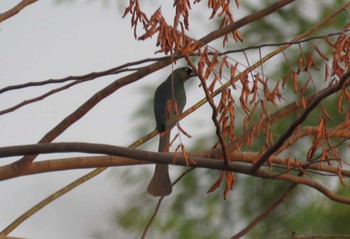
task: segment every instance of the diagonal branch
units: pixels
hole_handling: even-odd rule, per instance
[[[147,233],[149,229],[157,215],[160,208],[160,206],[165,196],[161,196],[158,201],[154,212],[146,225],[141,236],[141,239],[147,238],[146,237]],[[172,183],[172,187],[180,181],[187,173],[191,172],[194,168],[189,168],[191,169],[188,169],[184,172]]]
[[[0,23],[5,20],[17,14],[26,7],[31,4],[39,0],[23,0],[15,6],[9,10],[5,12],[0,14]]]
[[[32,82],[28,82],[23,84],[11,85],[0,89],[0,94],[10,91],[14,90],[28,88],[28,87],[41,86],[50,84],[54,84],[63,83],[69,81],[78,81],[83,82],[95,79],[96,78],[111,75],[113,75],[128,71],[134,71],[139,70],[134,68],[132,69],[126,67],[128,67],[138,65],[143,63],[152,62],[168,59],[170,57],[166,56],[165,57],[149,58],[123,64],[122,65],[105,70],[96,72],[92,72],[87,74],[74,76],[69,76],[59,79],[51,79],[42,81]]]
[[[173,61],[169,59],[158,62],[152,64],[146,67],[141,68],[140,70],[127,76],[121,78],[115,81],[95,94],[88,100],[72,113],[64,119],[56,126],[45,135],[38,143],[44,143],[51,142],[62,133],[69,127],[80,119],[101,101],[113,93],[120,88],[124,86],[134,82],[161,68],[166,66]],[[31,156],[26,156],[13,164],[15,168],[20,171],[22,167],[25,168],[29,166],[31,162],[35,159],[36,155],[29,155]]]
[[[236,30],[241,27],[248,24],[249,23],[256,21],[264,17],[269,15],[274,12],[284,7],[289,4],[294,2],[296,0],[280,0],[263,9],[253,14],[247,16],[227,26],[217,30],[200,39],[199,41],[205,43],[205,44],[210,41],[212,41],[209,39],[216,39]]]
[[[63,188],[60,189],[35,205],[24,213],[13,222],[0,232],[0,238],[2,238],[9,234],[12,231],[22,223],[34,214],[40,210],[51,202],[62,196],[82,183],[81,181],[85,182],[94,177],[100,173],[104,171],[104,170],[105,169],[102,168],[95,170],[74,181]]]
[[[281,136],[277,142],[266,150],[261,156],[255,163],[252,168],[252,170],[256,170],[264,164],[273,154],[279,150],[288,139],[295,131],[305,120],[312,111],[319,105],[321,101],[340,90],[341,90],[350,76],[350,71],[346,73],[342,77],[337,84],[327,89],[321,94],[316,97],[304,111],[299,118],[298,118],[293,122],[285,133],[281,135]]]
[[[271,206],[258,216],[248,225],[243,229],[233,236],[232,235],[231,239],[239,239],[250,231],[259,223],[264,219],[270,215],[276,208],[286,200],[289,195],[295,188],[298,184],[294,183],[290,185],[286,190]]]
[[[51,90],[41,95],[28,99],[25,100],[20,103],[19,103],[8,108],[0,111],[0,115],[3,115],[14,111],[29,104],[40,101],[54,94],[65,90],[70,88],[71,87],[80,83],[82,83],[78,81],[74,81],[65,85]]]

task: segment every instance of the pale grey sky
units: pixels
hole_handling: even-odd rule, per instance
[[[37,1],[19,14],[4,22],[0,26],[0,88],[9,85],[82,74],[107,69],[128,62],[152,56],[154,49],[151,42],[135,42],[131,31],[129,19],[121,19],[121,13],[113,2],[106,8],[98,1],[75,1],[71,4],[58,5],[51,1]],[[93,233],[111,224],[112,213],[122,202],[123,194],[117,190],[117,185],[107,172],[60,198],[39,212],[16,229],[11,235],[28,238],[86,238]],[[1,132],[0,137],[0,145],[35,143],[49,130],[95,92],[117,77],[113,76],[105,79],[98,79],[99,82],[82,85],[48,98],[41,102],[25,107],[14,112],[0,117]],[[102,103],[55,141],[78,141],[108,143],[126,146],[135,139],[125,137],[131,129],[129,124],[132,106],[139,104],[140,99],[136,96],[128,98],[130,91],[123,89]],[[1,230],[22,213],[47,196],[90,170],[75,171],[37,175],[0,182],[0,224]],[[39,90],[35,89],[4,93],[0,98],[0,108],[3,109],[46,91],[49,89],[44,87]],[[12,7],[15,1],[0,1],[0,13]],[[114,130],[118,134],[111,134]]]
[[[123,10],[118,9],[115,2],[105,5],[98,1],[89,1],[78,0],[63,4],[55,4],[55,1],[39,1],[31,5],[15,16],[0,24],[0,87],[32,81],[38,81],[88,73],[107,69],[129,62],[154,56],[155,51],[154,40],[143,42],[134,40],[129,17],[121,18]],[[62,197],[40,211],[16,229],[11,235],[20,237],[42,239],[75,238],[87,238],[95,232],[111,227],[112,213],[116,208],[125,206],[123,200],[125,193],[117,188],[117,184],[108,171]],[[0,146],[36,143],[42,136],[93,94],[119,76],[112,76],[99,79],[95,82],[80,85],[36,103],[0,117],[1,132],[0,139]],[[161,81],[148,78],[129,87],[122,89],[102,102],[55,141],[77,141],[103,143],[127,146],[137,138],[130,137],[130,133],[134,133],[130,122],[136,108],[140,106],[145,95],[140,93],[137,88],[149,85],[156,87]],[[0,228],[2,229],[25,211],[47,196],[90,170],[77,170],[23,177],[0,182]],[[53,86],[8,92],[0,95],[0,110],[21,102],[26,99],[42,94]],[[189,97],[188,106],[202,97],[197,84],[192,84],[191,91],[199,97]],[[19,1],[0,1],[0,12],[6,11]],[[151,78],[162,78],[170,73],[155,73]],[[12,159],[2,159],[1,164],[9,163]],[[198,132],[188,132],[195,137]],[[146,185],[148,179],[141,182]],[[153,130],[153,125],[146,130]],[[207,119],[210,124],[210,113]],[[41,160],[49,157],[41,156]],[[170,72],[169,68],[163,72]],[[197,28],[198,33],[202,30]]]

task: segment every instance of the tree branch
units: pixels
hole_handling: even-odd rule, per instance
[[[69,127],[76,122],[81,118],[95,106],[101,101],[105,98],[110,95],[123,86],[130,84],[148,75],[149,74],[166,66],[172,62],[172,58],[154,63],[148,66],[142,68],[138,71],[127,76],[125,76],[115,81],[95,94],[88,100],[72,113],[64,119],[56,126],[45,135],[38,143],[46,143],[51,142],[62,133]],[[30,155],[23,158],[13,164],[15,168],[20,171],[24,168],[29,167],[31,162],[35,159],[36,155]]]
[[[344,75],[337,84],[333,86],[328,88],[321,94],[316,97],[304,111],[299,118],[298,118],[293,122],[285,133],[281,135],[277,142],[266,150],[261,156],[255,163],[251,169],[256,170],[264,164],[269,158],[271,156],[282,146],[295,131],[304,121],[313,110],[318,106],[320,102],[329,96],[335,93],[343,88],[343,86],[350,76],[350,72],[348,72],[344,74]]]
[[[257,217],[243,229],[233,236],[231,239],[239,239],[250,231],[260,222],[271,214],[280,204],[284,202],[289,195],[294,189],[297,185],[298,184],[292,183],[281,196],[267,209],[261,214]]]
[[[144,63],[165,60],[169,58],[168,56],[164,56],[166,57],[148,58],[133,62],[131,62],[109,69],[97,72],[92,72],[84,75],[70,76],[58,79],[51,79],[42,81],[32,82],[28,82],[23,84],[13,85],[8,86],[1,89],[0,90],[0,94],[10,91],[15,90],[27,88],[29,87],[40,86],[51,84],[56,84],[63,83],[69,81],[76,81],[83,82],[92,80],[97,78],[100,77],[111,75],[115,75],[124,72],[131,71],[135,71],[139,69],[130,69],[126,67],[128,67],[138,65]]]
[[[200,39],[199,41],[205,43],[205,44],[213,40],[210,39],[216,39],[220,37],[224,36],[229,33],[235,31],[239,28],[243,26],[258,20],[284,7],[289,4],[294,2],[296,0],[280,0],[263,9],[255,13],[242,18],[234,23],[222,28],[215,31]]]
[[[102,100],[123,86],[134,82],[172,63],[172,62],[178,58],[170,58],[172,59],[163,60],[142,68],[137,72],[121,78],[117,80],[98,92],[72,113],[46,134],[38,143],[47,143],[51,142],[73,124],[81,118]],[[242,19],[226,27],[216,31],[214,31],[199,40],[200,44],[207,44],[212,41],[241,27],[266,16],[288,4],[296,0],[280,0],[274,4],[256,13],[249,15]],[[31,155],[25,157],[14,163],[13,167],[17,170],[20,171],[30,166],[30,163],[35,159],[36,155]]]
[[[31,167],[23,171],[19,172],[13,169],[12,164],[0,167],[0,180],[7,180],[11,178],[22,176],[56,171],[91,168],[101,167],[128,166],[141,164],[156,163],[160,160],[156,153],[149,155],[147,160],[134,160],[136,158],[116,156],[91,156],[44,160],[32,163]],[[350,177],[350,171],[345,169],[324,165],[320,166],[321,161],[305,162],[293,159],[283,159],[273,156],[270,158],[272,166],[282,165],[286,170],[286,172],[293,171],[298,171],[313,170],[317,172],[323,172],[338,176],[339,172],[344,177]],[[253,152],[234,152],[229,155],[229,160],[233,162],[237,162],[249,164],[253,164],[253,163],[259,155],[259,153]],[[221,158],[215,158],[217,155],[211,151],[205,152],[187,152],[188,157],[193,158],[204,158],[212,160],[217,160],[221,162]],[[162,163],[170,163],[170,157],[182,158],[182,153],[170,153],[167,159],[159,161]],[[121,155],[120,151],[126,149],[131,150],[131,149],[119,147],[120,148],[113,148],[117,151],[114,151],[115,155]],[[204,165],[192,165],[190,166],[207,167],[211,167]],[[88,147],[96,147],[97,149],[101,146],[89,144],[91,145]],[[78,150],[81,143],[76,143],[76,149]],[[107,152],[101,151],[98,152],[104,154]],[[61,146],[61,152],[65,152]],[[0,154],[0,158],[5,156]],[[55,143],[59,145],[63,143]],[[4,149],[0,148],[0,152]]]
[[[100,169],[96,169],[80,178],[74,181],[68,185],[52,194],[41,201],[25,212],[19,217],[5,228],[5,229],[0,232],[0,238],[2,238],[9,234],[12,231],[19,225],[22,223],[34,214],[47,205],[51,202],[62,196],[84,182],[85,182],[99,174],[105,170],[107,168],[98,168]]]
[[[224,162],[226,166],[228,162],[228,154],[227,149],[221,129],[220,124],[217,118],[218,112],[218,110],[215,104],[207,86],[206,82],[203,78],[203,77],[198,70],[191,60],[187,55],[186,58],[187,62],[198,76],[201,82],[207,101],[211,107],[212,109],[212,120],[216,129],[216,134],[219,140],[219,142],[221,146]]]
[[[116,146],[100,144],[80,143],[52,143],[48,144],[42,143],[44,144],[39,144],[20,146],[12,146],[0,148],[0,156],[2,157],[24,155],[56,153],[61,152],[78,152],[98,154],[106,154],[116,156],[126,157],[149,162],[168,163],[174,160],[174,154],[151,152],[120,147]],[[350,204],[350,198],[344,197],[336,194],[332,192],[327,188],[321,184],[310,179],[302,178],[296,176],[284,174],[280,175],[274,175],[260,169],[255,170],[250,166],[229,162],[227,166],[224,165],[221,160],[216,160],[198,157],[189,157],[190,161],[190,167],[199,167],[230,171],[263,178],[277,180],[287,181],[308,186],[317,190],[332,200],[346,204]],[[176,160],[174,165],[180,165],[185,166],[187,161],[185,159],[181,154],[176,154]],[[7,167],[10,169],[11,165]],[[3,176],[2,171],[0,175]]]
[[[39,0],[22,0],[21,2],[9,10],[5,12],[0,14],[0,23],[5,20],[17,14],[26,7],[31,4]]]

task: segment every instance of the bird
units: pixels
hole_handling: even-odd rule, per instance
[[[181,67],[174,70],[164,82],[159,85],[154,94],[154,112],[156,123],[156,128],[159,133],[159,143],[158,152],[169,152],[170,134],[171,130],[177,122],[179,117],[183,111],[186,101],[186,94],[184,84],[186,81],[192,77],[198,76],[190,67]],[[166,196],[172,193],[172,188],[171,182],[168,170],[168,164],[156,164],[154,174],[148,186],[147,190],[149,194],[156,197],[161,196]]]

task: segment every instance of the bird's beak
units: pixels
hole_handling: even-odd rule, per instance
[[[190,77],[194,77],[199,75],[197,74],[196,74],[193,70],[190,74]]]

